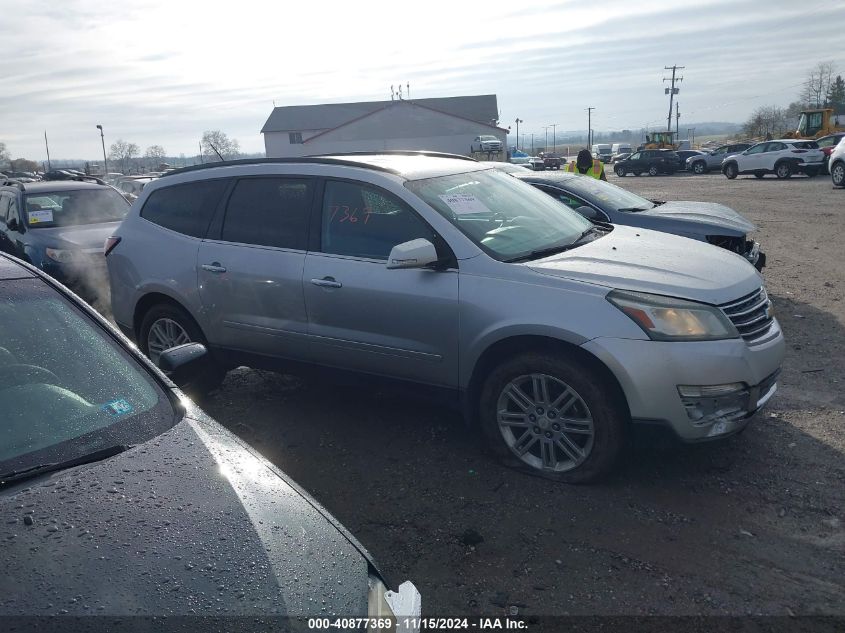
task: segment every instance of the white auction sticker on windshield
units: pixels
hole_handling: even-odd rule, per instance
[[[54,219],[52,210],[38,210],[34,211],[28,211],[28,218],[30,225],[46,222],[53,222]]]
[[[449,207],[456,215],[469,214],[490,213],[491,211],[477,198],[473,194],[460,193],[455,194],[445,194],[439,196]]]

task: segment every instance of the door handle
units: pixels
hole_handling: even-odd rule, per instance
[[[206,271],[214,273],[224,273],[228,271],[225,267],[221,266],[219,262],[214,262],[211,264],[205,264],[201,265],[201,268]]]
[[[337,281],[332,277],[325,277],[321,279],[311,278],[311,283],[316,286],[332,288],[342,288],[342,283]]]

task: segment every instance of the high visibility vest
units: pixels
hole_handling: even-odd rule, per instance
[[[600,160],[594,159],[592,167],[582,175],[588,175],[600,180],[603,171],[603,165]],[[577,168],[577,164],[575,160],[568,164],[566,171],[570,173],[582,173]]]

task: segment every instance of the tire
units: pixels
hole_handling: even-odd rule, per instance
[[[738,166],[734,163],[728,163],[723,170],[724,175],[729,179],[735,179],[738,174]]]
[[[597,371],[568,357],[548,352],[526,352],[504,361],[489,374],[484,383],[479,402],[479,423],[490,450],[505,463],[530,474],[566,483],[586,483],[599,479],[612,469],[624,444],[628,418],[627,409],[616,387]],[[570,419],[568,432],[559,421],[566,418]],[[555,401],[561,409],[549,408]],[[543,382],[546,386],[545,390],[538,388]]]
[[[754,173],[755,178],[760,179],[761,179],[765,176],[764,172],[759,172],[759,171]]]
[[[659,172],[657,166],[653,165],[648,168],[648,174],[651,176],[657,176]]]
[[[696,161],[692,166],[691,170],[694,174],[698,175],[702,175],[708,172],[706,163],[703,161]]]
[[[188,342],[197,342],[207,346],[207,340],[199,327],[194,320],[186,311],[179,307],[168,303],[161,303],[155,305],[145,313],[141,323],[138,342],[141,350],[154,364],[158,365],[158,351],[150,349],[150,341],[158,338],[155,333],[151,336],[151,330],[158,324],[157,330],[161,334],[161,328],[172,331],[177,345]],[[212,362],[208,370],[203,372],[194,379],[179,388],[193,396],[202,396],[219,387],[225,377],[226,371],[216,363]],[[180,328],[183,334],[177,333]]]
[[[806,177],[809,178],[813,178],[817,176],[819,172],[818,169],[814,168],[809,168],[811,169],[806,169],[804,172]]]
[[[639,177],[640,176],[642,172],[638,170],[634,170],[632,173],[637,177]]]
[[[778,179],[787,179],[791,177],[793,173],[793,169],[791,164],[787,160],[775,165],[775,174]]]
[[[838,187],[845,187],[845,162],[837,161],[830,169],[831,178],[833,186]]]
[[[626,173],[625,167],[617,164],[614,169],[615,172],[617,176],[621,177],[625,177]]]

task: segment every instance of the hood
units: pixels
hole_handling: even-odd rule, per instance
[[[732,230],[743,235],[757,230],[756,226],[730,207],[716,203],[692,201],[670,201],[643,212],[637,212],[637,215],[659,217],[676,220],[706,223],[713,226]]]
[[[607,235],[569,251],[524,264],[539,273],[613,288],[678,297],[713,304],[725,303],[750,293],[762,285],[762,279],[752,265],[740,256],[723,249],[698,241],[655,231],[616,225],[613,231]]]
[[[113,458],[21,484],[30,488],[5,489],[0,497],[4,571],[0,579],[0,615],[85,615],[366,616],[369,562],[319,506],[286,481],[268,462],[255,454],[216,423],[185,418],[166,433]],[[26,515],[32,517],[32,526],[23,522]]]
[[[49,242],[53,245],[64,248],[73,248],[86,250],[95,248],[101,252],[106,239],[111,236],[120,225],[120,221],[74,226],[30,229],[45,242]]]

